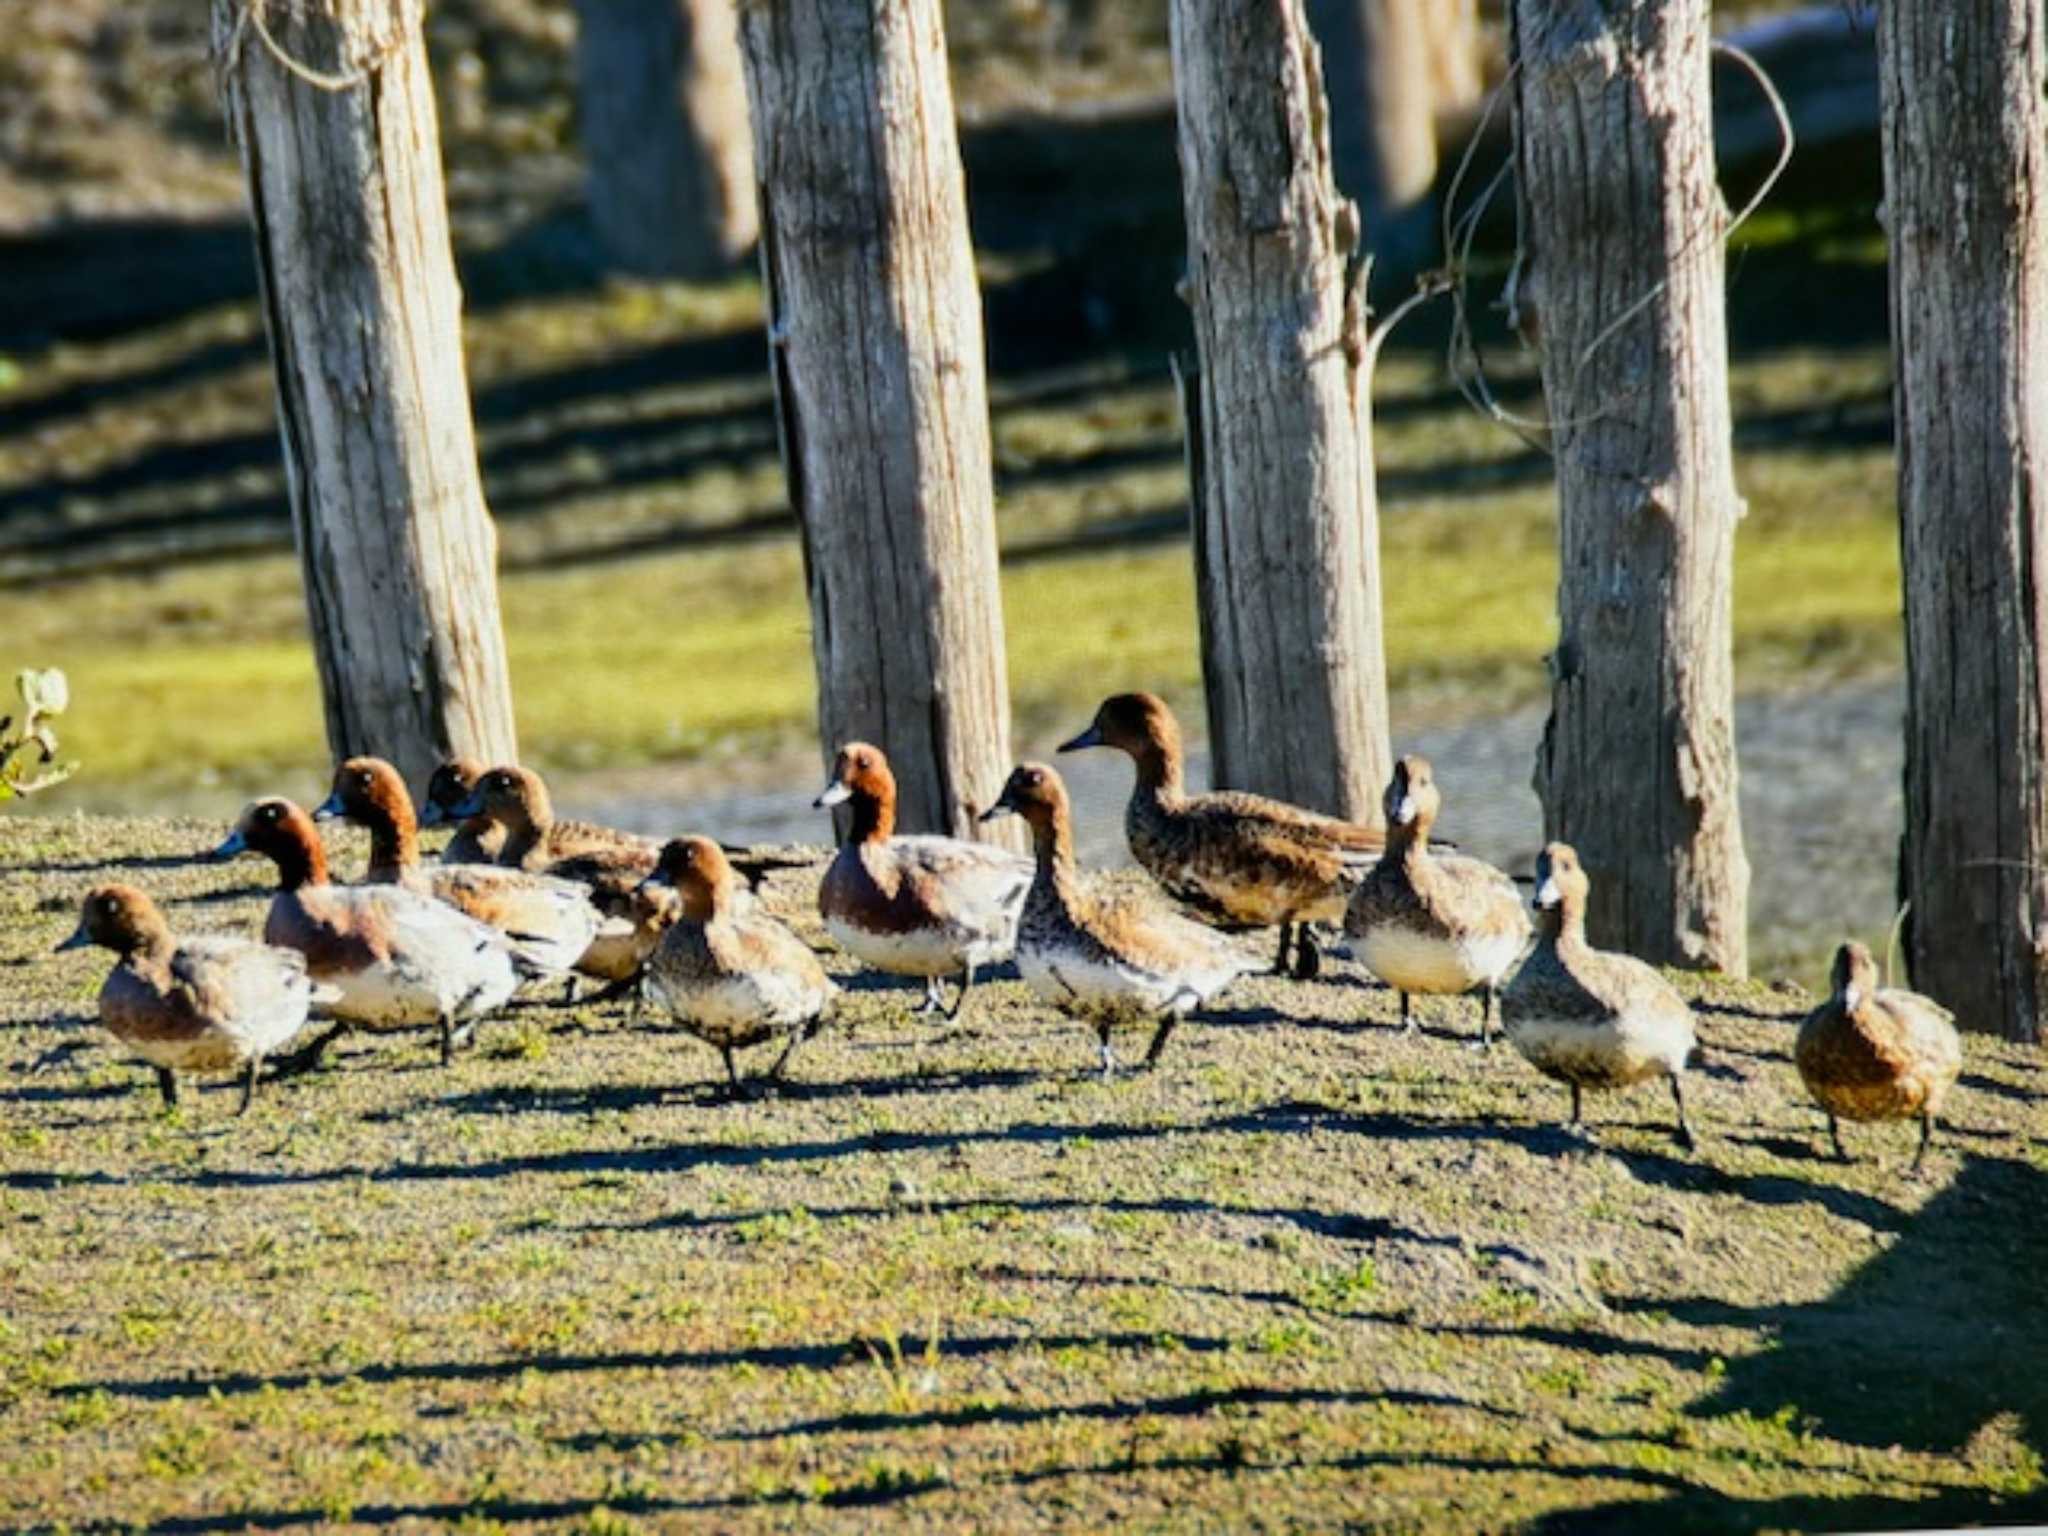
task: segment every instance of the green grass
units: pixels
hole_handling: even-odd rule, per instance
[[[902,1516],[939,1528],[1763,1531],[2010,1522],[2047,1516],[2048,1386],[2037,1278],[2048,1264],[2048,1126],[2033,1052],[1976,1037],[1927,1180],[1903,1179],[1911,1128],[1851,1128],[1857,1164],[1834,1165],[1786,1055],[1804,994],[1685,976],[1712,1060],[1688,1090],[1700,1151],[1671,1147],[1666,1098],[1651,1087],[1588,1101],[1602,1144],[1577,1148],[1555,1133],[1564,1098],[1505,1049],[1473,1055],[1470,1004],[1425,1001],[1421,1037],[1400,1036],[1391,997],[1345,973],[1310,985],[1247,981],[1218,1016],[1183,1028],[1156,1073],[1099,1081],[1090,1040],[1001,978],[976,991],[969,1036],[941,1039],[905,1019],[908,989],[852,990],[839,1028],[801,1050],[779,1097],[723,1102],[715,1054],[682,1035],[627,1028],[617,1009],[513,1015],[444,1071],[423,1037],[345,1043],[330,1070],[266,1087],[243,1120],[225,1083],[162,1117],[149,1076],[86,1024],[106,955],[49,956],[85,886],[113,874],[145,880],[181,931],[253,928],[265,870],[161,863],[210,832],[196,823],[0,820],[0,1528],[292,1529],[339,1521],[495,1530],[800,1529]],[[817,942],[811,878],[780,876],[765,898]],[[32,1077],[22,1067],[74,1041],[83,1046]]]
[[[673,416],[681,434],[700,413],[759,409],[759,380],[699,380],[519,405],[525,382],[747,324],[758,301],[750,283],[709,290],[629,288],[509,307],[471,322],[472,376],[513,399],[484,429],[494,497],[529,509],[504,522],[503,603],[524,751],[551,768],[741,758],[797,749],[815,720],[806,609],[795,537],[783,532],[593,563],[560,556],[648,529],[709,530],[777,506],[780,484],[764,417],[738,460],[683,460],[669,479],[613,485],[620,449],[602,434]],[[9,591],[4,663],[63,665],[74,683],[65,741],[86,771],[45,805],[140,803],[198,782],[249,788],[318,772],[326,749],[293,561],[264,555]],[[1185,490],[1172,397],[1164,382],[1111,373],[1094,389],[1045,400],[1007,380],[996,391],[1000,526],[1006,551],[1004,595],[1013,698],[1025,739],[1070,725],[1109,683],[1149,687],[1188,702],[1200,691],[1188,546],[1170,527]],[[1542,659],[1554,633],[1555,531],[1547,465],[1457,400],[1425,357],[1394,354],[1380,384],[1385,633],[1396,723],[1533,701],[1545,688]],[[1737,365],[1733,393],[1749,421],[1738,466],[1750,510],[1738,536],[1736,631],[1739,686],[1754,688],[1896,667],[1898,586],[1889,453],[1782,433],[1776,414],[1866,402],[1885,380],[1880,353],[1781,353]],[[92,488],[149,452],[270,431],[267,376],[256,357],[190,389],[141,393],[32,437],[0,442],[0,487],[71,477],[79,506],[96,515],[164,505],[202,507],[242,485],[278,488],[268,468],[97,494]],[[129,342],[66,349],[26,391],[30,399],[234,341],[251,341],[250,316],[228,309],[173,327],[154,352]]]

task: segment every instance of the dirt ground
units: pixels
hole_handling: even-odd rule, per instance
[[[1001,979],[970,1003],[971,1034],[946,1038],[905,1018],[910,992],[852,976],[839,1027],[797,1055],[788,1087],[760,1102],[726,1102],[707,1048],[609,1009],[515,1011],[444,1071],[423,1037],[351,1044],[320,1074],[268,1085],[242,1120],[225,1085],[164,1117],[148,1075],[88,1026],[106,954],[49,956],[90,884],[118,876],[157,892],[181,931],[253,929],[268,866],[192,864],[218,824],[0,819],[0,1528],[111,1527],[191,1532],[320,1528],[843,1528],[888,1518],[935,1528],[1518,1530],[1859,1529],[2048,1517],[2048,1333],[2037,1291],[2048,1257],[2048,1132],[2035,1053],[1974,1037],[1946,1134],[1922,1183],[1903,1177],[1909,1130],[1852,1130],[1853,1166],[1830,1163],[1785,1054],[1803,994],[1691,981],[1710,1058],[1691,1092],[1701,1151],[1675,1149],[1661,1092],[1599,1099],[1595,1149],[1557,1133],[1563,1096],[1506,1049],[1471,1051],[1472,1005],[1430,1004],[1419,1039],[1395,1032],[1392,996],[1347,973],[1312,985],[1253,980],[1175,1038],[1157,1073],[1099,1080],[1089,1039]],[[767,898],[801,920],[812,892],[798,873]]]

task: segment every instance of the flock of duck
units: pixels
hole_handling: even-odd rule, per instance
[[[1016,814],[1030,827],[1033,857],[952,837],[896,834],[896,786],[884,753],[863,742],[842,747],[817,807],[848,807],[847,833],[818,886],[818,912],[831,939],[871,969],[925,981],[924,1009],[957,1018],[979,973],[1008,958],[1042,1001],[1095,1027],[1104,1074],[1116,1071],[1116,1027],[1149,1024],[1145,1066],[1156,1064],[1177,1023],[1257,967],[1228,933],[1276,926],[1275,972],[1307,980],[1323,965],[1315,924],[1341,925],[1350,956],[1398,993],[1405,1029],[1412,1030],[1411,994],[1479,996],[1478,1048],[1491,1045],[1493,1019],[1534,1068],[1570,1089],[1570,1130],[1582,1135],[1582,1093],[1664,1080],[1680,1144],[1693,1145],[1681,1080],[1699,1058],[1695,1015],[1674,987],[1640,959],[1593,948],[1583,929],[1590,880],[1572,847],[1552,842],[1536,861],[1533,924],[1514,883],[1501,871],[1430,839],[1442,802],[1428,761],[1403,757],[1384,795],[1385,830],[1241,792],[1187,793],[1179,728],[1164,702],[1144,693],[1113,696],[1062,750],[1120,749],[1137,768],[1124,824],[1132,856],[1179,908],[1090,884],[1075,860],[1069,799],[1058,771],[1041,763],[1018,765],[981,820]],[[771,1079],[830,1017],[838,989],[807,944],[753,900],[747,887],[771,869],[809,859],[691,836],[660,843],[555,815],[543,782],[526,768],[449,761],[429,781],[423,821],[456,825],[438,863],[423,862],[412,797],[390,763],[362,756],[339,764],[327,800],[310,814],[285,798],[253,802],[212,856],[263,855],[279,876],[260,942],[220,935],[176,940],[149,896],[128,885],[94,888],[66,949],[95,943],[120,957],[99,995],[102,1024],[155,1069],[166,1106],[177,1103],[177,1074],[241,1074],[245,1110],[267,1059],[279,1073],[305,1070],[341,1032],[436,1028],[444,1061],[527,981],[597,979],[613,994],[632,989],[721,1053],[734,1093],[743,1091],[736,1052],[779,1043]],[[1880,987],[1871,953],[1852,942],[1835,955],[1831,994],[1801,1025],[1794,1059],[1844,1158],[1838,1120],[1917,1119],[1919,1167],[1962,1060],[1952,1017],[1924,996]],[[372,847],[362,883],[336,884],[315,822],[333,817],[365,827]],[[290,1051],[317,1014],[326,1026]]]

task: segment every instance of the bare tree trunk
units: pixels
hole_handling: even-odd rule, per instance
[[[1437,121],[1477,100],[1483,91],[1476,0],[1307,0],[1309,22],[1323,49],[1329,85],[1329,129],[1338,187],[1360,204],[1365,244],[1385,278],[1398,279],[1421,269],[1435,257],[1439,243],[1434,188],[1438,163]]]
[[[1517,159],[1526,246],[1514,296],[1525,335],[1539,335],[1560,494],[1560,635],[1552,661],[1552,710],[1535,770],[1549,836],[1575,843],[1594,875],[1589,927],[1597,940],[1656,962],[1744,973],[1749,869],[1741,837],[1732,713],[1731,561],[1741,502],[1734,485],[1726,369],[1723,239],[1727,213],[1715,183],[1708,81],[1708,0],[1515,0]]]
[[[755,241],[757,226],[750,134],[733,0],[577,0],[579,106],[593,222],[608,252],[624,269],[647,276],[710,277],[727,271]]]
[[[773,372],[788,490],[803,530],[825,757],[849,737],[875,741],[892,759],[906,828],[974,835],[973,808],[994,798],[1010,765],[1007,682],[997,565],[983,335],[938,0],[766,0],[743,9],[742,32],[761,181],[763,267],[770,309]]]
[[[1188,410],[1203,651],[1215,780],[1372,822],[1390,770],[1366,337],[1354,258],[1358,211],[1334,189],[1318,52],[1297,0],[1174,0],[1170,11],[1189,254],[1189,289],[1200,354],[1199,386]]]
[[[1941,8],[1892,3],[1878,7],[1893,336],[1908,683],[1902,894],[1910,906],[1907,948],[1915,984],[1955,1010],[1963,1026],[2035,1041],[2048,1010],[2048,696],[2040,650],[2048,615],[2048,149],[2042,82],[2048,71],[2039,0],[1990,0]]]
[[[214,0],[214,38],[226,112],[248,176],[255,243],[276,382],[286,473],[331,746],[337,756],[375,751],[418,782],[451,753],[504,762],[517,754],[495,579],[495,534],[481,492],[461,344],[460,300],[448,233],[434,105],[422,41],[419,0],[309,0],[252,11],[249,0]]]

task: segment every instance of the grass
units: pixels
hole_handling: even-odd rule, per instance
[[[180,930],[250,930],[261,914],[263,869],[176,863],[216,829],[191,823],[16,818],[0,838],[0,1530],[117,1525],[187,1533],[358,1524],[634,1532],[697,1519],[749,1530],[872,1522],[878,1509],[939,1527],[1753,1531],[2012,1521],[2047,1516],[2048,1389],[2039,1373],[2048,1135],[2035,1054],[1978,1037],[1927,1181],[1903,1180],[1911,1130],[1851,1130],[1860,1163],[1832,1164],[1785,1055],[1803,994],[1690,977],[1711,1059],[1690,1092],[1701,1152],[1671,1147],[1665,1098],[1650,1089],[1595,1100],[1601,1147],[1578,1149],[1555,1133],[1563,1097],[1507,1051],[1469,1052],[1470,1005],[1426,1004],[1420,1039],[1397,1034],[1391,997],[1348,976],[1313,984],[1246,983],[1218,1016],[1180,1031],[1157,1073],[1100,1082],[1088,1040],[1002,978],[976,995],[973,1036],[940,1040],[905,1020],[906,989],[856,987],[839,1029],[799,1053],[787,1091],[756,1103],[723,1103],[709,1050],[607,1011],[514,1015],[443,1071],[423,1038],[351,1044],[327,1072],[266,1088],[241,1121],[225,1084],[163,1118],[147,1074],[86,1026],[107,956],[48,956],[90,883],[117,874],[157,891]],[[770,890],[770,905],[803,920],[812,892],[801,874]],[[77,1046],[46,1073],[21,1070],[51,1048]]]
[[[481,400],[483,456],[504,542],[502,600],[525,752],[551,769],[732,759],[796,749],[815,719],[806,605],[794,532],[772,521],[781,491],[760,382],[749,374],[675,378],[637,361],[735,334],[755,317],[752,283],[709,289],[628,287],[510,304],[471,319],[472,376]],[[1175,412],[1166,382],[1122,363],[1067,381],[1033,375],[997,380],[995,428],[1012,696],[1026,738],[1070,727],[1111,677],[1190,702],[1200,690],[1190,560],[1178,524],[1185,491]],[[325,750],[294,562],[270,554],[47,582],[8,593],[5,661],[65,666],[74,684],[65,740],[87,771],[48,806],[145,804],[196,782],[246,789],[319,771]],[[1386,642],[1397,722],[1538,699],[1554,621],[1555,535],[1547,462],[1465,407],[1426,352],[1394,353],[1380,383]],[[1830,421],[1883,398],[1885,359],[1869,349],[1771,352],[1738,363],[1733,390],[1745,417],[1740,473],[1750,512],[1738,538],[1736,636],[1740,685],[1751,688],[1895,668],[1899,603],[1889,450],[1842,441]],[[243,359],[191,384],[143,387],[30,435],[0,436],[0,480],[49,518],[187,518],[247,503],[269,516],[279,495],[266,375],[250,315],[235,307],[181,321],[143,348],[133,339],[63,348],[12,395],[23,405],[118,387],[133,373],[241,347]],[[637,538],[651,551],[612,559],[602,549]],[[1527,400],[1526,372],[1505,382]]]

